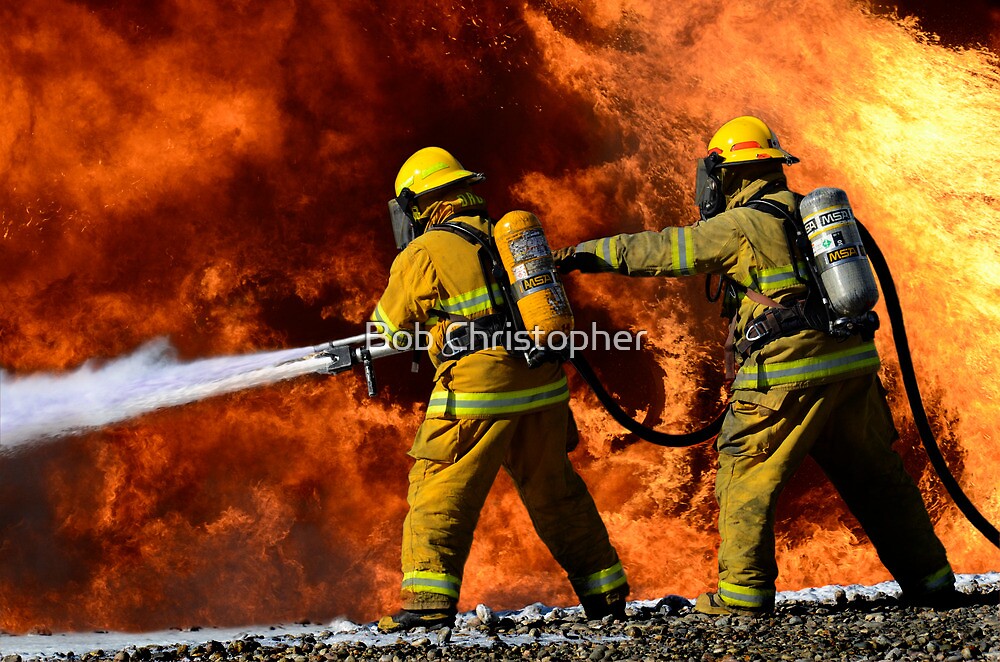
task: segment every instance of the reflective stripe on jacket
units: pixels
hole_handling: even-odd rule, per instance
[[[565,375],[553,383],[531,388],[512,391],[474,393],[456,392],[441,388],[433,390],[427,409],[427,417],[442,415],[458,417],[487,417],[511,415],[535,410],[561,402],[569,401],[568,384]]]
[[[688,227],[668,227],[659,232],[624,234],[583,242],[576,247],[577,252],[595,255],[598,271],[613,271],[632,276],[676,276],[700,274],[722,275],[777,300],[804,296],[807,287],[796,278],[782,220],[759,210],[741,206],[778,178],[770,177],[748,186],[730,202],[726,212]],[[763,390],[773,388],[789,390],[878,371],[880,364],[875,345],[855,335],[845,340],[836,339],[821,331],[807,329],[776,339],[748,356],[742,363],[732,388]],[[767,309],[739,292],[736,331],[738,339],[744,334],[747,323]],[[778,191],[762,196],[793,210],[795,203],[794,194],[781,185]],[[805,273],[805,264],[797,256],[801,273]]]

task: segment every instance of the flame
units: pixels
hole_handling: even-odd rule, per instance
[[[536,1],[524,5],[384,2],[375,20],[369,4],[169,0],[130,7],[61,0],[2,9],[5,38],[0,45],[0,233],[3,251],[0,365],[17,372],[71,368],[94,356],[116,356],[166,334],[188,358],[296,346],[354,334],[375,303],[394,253],[383,207],[398,165],[418,147],[439,143],[491,177],[483,189],[495,213],[518,206],[538,212],[554,246],[611,233],[690,223],[694,160],[717,125],[746,112],[764,117],[801,162],[788,173],[797,191],[829,184],[843,188],[889,258],[904,307],[917,372],[948,460],[972,499],[993,522],[1000,518],[997,399],[1000,383],[992,367],[1000,305],[996,137],[1000,14],[975,2],[961,31],[933,36],[934,21],[882,14],[850,1],[685,3]],[[208,401],[0,459],[0,629],[128,629],[373,616],[395,606],[408,448],[429,389],[429,376],[411,377],[404,358],[380,362],[382,396],[367,401],[356,378],[312,378]],[[696,594],[715,582],[713,450],[653,448],[622,433],[574,377],[575,408],[585,442],[572,456],[595,496],[631,577],[635,598]],[[722,323],[697,279],[641,280],[591,275],[568,282],[580,325],[649,330],[647,353],[592,357],[621,401],[664,427],[691,429],[709,420],[720,405]],[[814,465],[807,465],[791,484],[778,511],[779,589],[888,579],[868,542]],[[500,479],[484,511],[465,577],[461,607],[575,603],[564,576],[537,538],[507,479]],[[907,466],[917,478],[957,572],[996,571],[996,553],[952,506],[920,450],[896,377],[890,332],[878,336]]]

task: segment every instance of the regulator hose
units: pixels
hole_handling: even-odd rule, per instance
[[[903,320],[902,311],[892,276],[884,256],[874,239],[864,226],[858,221],[858,229],[882,290],[893,334],[894,342],[907,399],[921,440],[932,466],[952,499],[971,524],[995,546],[1000,547],[1000,532],[979,511],[964,492],[949,469],[935,437],[923,404],[915,374]]]
[[[627,414],[606,390],[590,364],[583,356],[578,353],[569,360],[580,375],[593,391],[601,404],[617,423],[643,440],[660,446],[680,448],[692,446],[712,439],[720,432],[726,409],[704,428],[688,433],[671,434],[656,430],[640,423]]]

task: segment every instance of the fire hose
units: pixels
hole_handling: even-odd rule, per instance
[[[570,361],[579,374],[590,387],[603,407],[617,423],[643,440],[658,445],[668,447],[688,447],[710,440],[718,435],[725,417],[725,408],[713,421],[703,428],[687,433],[668,433],[656,430],[638,422],[625,412],[604,387],[590,363],[581,355],[577,354]]]
[[[882,290],[891,325],[898,361],[909,406],[921,440],[932,466],[952,499],[969,522],[995,546],[1000,548],[1000,532],[979,511],[964,492],[949,469],[940,449],[926,413],[920,393],[909,348],[900,304],[892,276],[884,256],[874,239],[864,226],[858,221],[858,228]]]

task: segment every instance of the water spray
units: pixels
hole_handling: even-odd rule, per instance
[[[24,445],[84,432],[131,419],[159,409],[183,405],[216,396],[274,383],[310,374],[334,374],[348,370],[359,364],[364,366],[370,396],[375,392],[374,372],[371,367],[372,360],[397,352],[379,337],[363,334],[314,346],[242,355],[214,357],[184,362],[177,359],[175,350],[165,338],[145,344],[130,355],[102,362],[88,361],[73,372],[62,374],[52,373],[16,376],[0,370],[0,451],[8,451]]]

